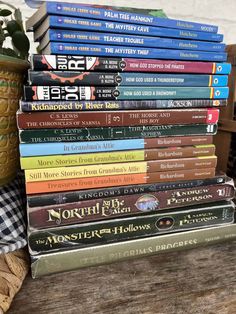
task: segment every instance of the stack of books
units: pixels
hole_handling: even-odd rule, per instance
[[[228,94],[227,80],[231,65],[225,63],[226,57],[222,37],[214,26],[161,18],[129,12],[121,12],[116,8],[75,4],[46,2],[27,23],[28,29],[33,28],[35,40],[39,40],[42,54],[32,56],[32,68],[29,72],[29,85],[25,87],[21,108],[17,116],[20,138],[21,166],[25,171],[28,200],[29,247],[32,258],[32,277],[93,265],[185,247],[194,247],[201,244],[222,240],[235,236],[234,214],[235,208],[233,203],[234,189],[233,181],[223,175],[215,175],[216,163],[215,146],[211,143],[216,132],[220,106],[226,106]]]

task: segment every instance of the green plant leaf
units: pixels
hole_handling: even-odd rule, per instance
[[[11,35],[15,32],[17,31],[21,31],[21,27],[17,21],[13,20],[10,21],[9,20],[6,24],[6,27],[9,34]]]
[[[7,17],[5,16],[9,16],[13,13],[11,11],[6,9],[2,9],[1,11],[0,9],[0,16]]]
[[[27,57],[30,46],[29,40],[27,36],[26,36],[24,32],[20,31],[17,31],[12,34],[12,43],[14,47],[18,50],[23,58]]]
[[[21,30],[23,30],[23,26],[22,17],[21,11],[19,9],[15,9],[14,14],[15,20],[17,21],[21,28]]]

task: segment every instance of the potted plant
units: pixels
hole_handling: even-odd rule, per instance
[[[24,31],[21,14],[20,10],[9,4],[0,1],[0,184],[4,184],[14,177],[18,169],[19,162],[18,151],[18,138],[16,122],[16,113],[21,95],[24,75],[29,66],[28,60],[29,41]]]

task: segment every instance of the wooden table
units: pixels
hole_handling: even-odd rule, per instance
[[[8,314],[93,314],[135,314],[236,314],[236,241],[207,247],[183,251],[161,254],[154,256],[106,265],[82,269],[73,272],[49,276],[35,280],[28,277],[25,281],[21,290],[16,297]]]

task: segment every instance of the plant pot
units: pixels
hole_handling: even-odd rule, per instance
[[[29,63],[23,60],[3,55],[0,55],[0,185],[5,184],[14,178],[19,168],[18,135],[16,121],[16,112],[19,107],[19,100],[22,95],[22,90],[25,73],[29,67]]]

